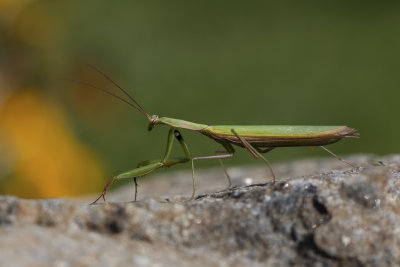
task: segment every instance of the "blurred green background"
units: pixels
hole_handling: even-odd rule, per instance
[[[400,91],[400,33],[400,2],[396,1],[172,1],[112,1],[0,0],[0,193],[27,197],[61,197],[100,191],[111,176],[135,167],[139,161],[159,158],[165,151],[167,127],[159,127],[151,132],[147,131],[147,119],[132,108],[98,91],[67,83],[62,78],[72,78],[92,82],[111,90],[110,84],[81,67],[81,63],[88,62],[100,68],[136,97],[149,113],[208,124],[249,124],[346,125],[359,129],[362,138],[358,140],[345,140],[329,147],[338,154],[367,153],[381,154],[396,153],[400,148],[398,138],[400,127],[397,122]],[[199,134],[184,130],[183,134],[193,156],[209,155],[220,148],[218,144]],[[269,153],[268,158],[273,162],[309,157],[329,156],[323,151],[306,148],[284,148]],[[234,158],[225,161],[227,166],[257,163],[245,150],[239,150]],[[218,166],[217,161],[199,161],[196,167]],[[190,168],[190,163],[173,169]],[[174,153],[181,153],[176,145]]]

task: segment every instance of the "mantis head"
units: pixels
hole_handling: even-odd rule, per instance
[[[159,116],[157,115],[153,115],[148,119],[150,119],[150,123],[148,127],[148,131],[151,131],[158,122],[158,120]]]

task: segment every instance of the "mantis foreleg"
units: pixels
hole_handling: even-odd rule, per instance
[[[106,185],[103,190],[102,194],[91,204],[95,204],[101,197],[105,202],[105,195],[108,189],[115,180],[130,178],[134,178],[135,186],[135,202],[137,195],[137,183],[136,178],[147,174],[153,171],[162,167],[166,167],[171,166],[177,164],[186,162],[190,160],[190,156],[189,151],[186,144],[183,139],[179,131],[172,127],[171,128],[168,135],[167,146],[165,154],[163,159],[155,160],[149,160],[139,163],[137,168],[123,173],[116,176],[111,179]],[[174,137],[178,140],[186,157],[169,159],[170,154],[171,154]]]

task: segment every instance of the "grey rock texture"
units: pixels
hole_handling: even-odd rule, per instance
[[[400,266],[400,155],[380,157],[360,155],[347,158],[361,167],[352,170],[334,159],[314,159],[298,161],[274,166],[279,180],[274,184],[253,185],[264,178],[269,171],[263,166],[228,169],[236,186],[210,193],[203,192],[223,187],[226,182],[221,170],[197,172],[199,195],[195,201],[176,194],[191,195],[190,172],[170,173],[162,180],[157,179],[139,180],[139,202],[127,202],[133,198],[133,186],[110,193],[108,202],[90,206],[83,202],[61,199],[27,200],[9,196],[0,196],[0,266],[7,266]],[[168,194],[176,197],[159,197]]]

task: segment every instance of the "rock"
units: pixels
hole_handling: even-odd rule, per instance
[[[264,177],[267,170],[264,166],[228,169],[236,186],[216,192],[204,193],[205,188],[213,190],[217,180],[221,188],[225,182],[221,170],[197,171],[200,193],[194,201],[182,196],[151,198],[151,194],[162,195],[191,194],[191,177],[189,172],[171,173],[164,180],[152,179],[140,181],[139,202],[114,202],[116,198],[122,198],[126,201],[133,197],[133,188],[117,190],[111,194],[111,202],[90,205],[65,199],[27,200],[9,196],[0,196],[0,252],[1,266],[289,266],[400,266],[400,155],[393,155],[379,158],[360,155],[348,159],[361,167],[351,170],[336,160],[305,160],[274,166],[279,178],[275,184],[245,184],[261,182],[254,177]]]

